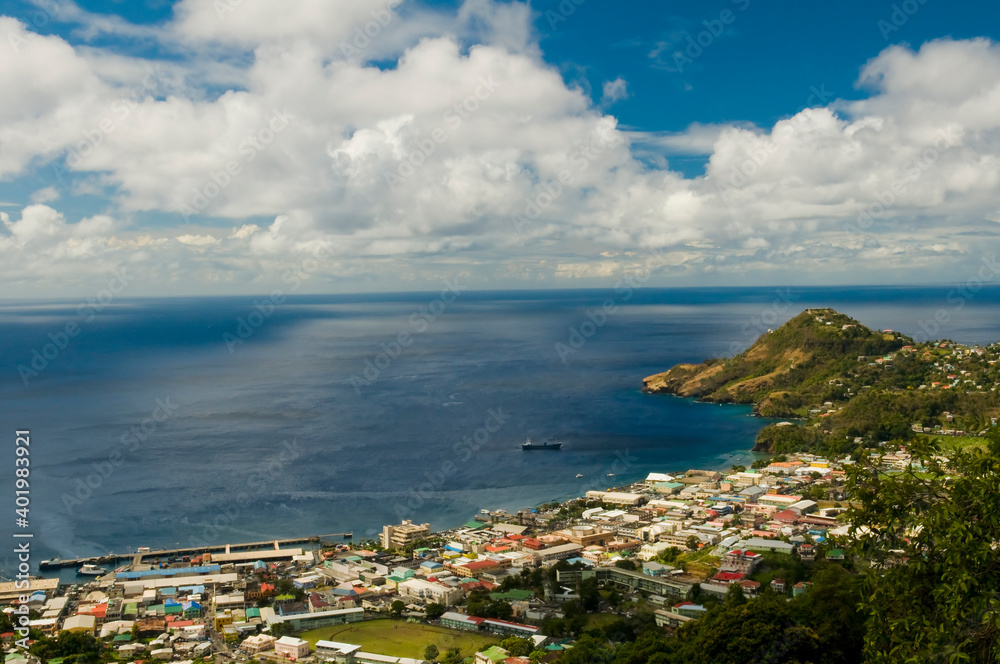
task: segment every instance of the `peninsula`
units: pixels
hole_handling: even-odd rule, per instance
[[[1000,355],[1000,345],[968,346],[945,340],[920,343],[892,329],[872,330],[846,315],[829,308],[807,309],[780,327],[762,334],[747,350],[729,359],[711,359],[699,364],[679,364],[665,372],[644,378],[644,391],[719,403],[752,404],[756,416],[787,420],[764,426],[758,436],[754,450],[768,452],[813,451],[826,454],[841,453],[890,439],[905,440],[922,434],[979,437],[1000,413],[1000,372],[995,365]]]

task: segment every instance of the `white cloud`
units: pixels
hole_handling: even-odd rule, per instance
[[[617,102],[627,98],[629,95],[627,83],[623,78],[619,77],[612,81],[607,81],[603,83],[602,98],[602,104],[606,107],[612,105]]]
[[[527,4],[469,0],[449,16],[409,2],[388,10],[386,0],[284,3],[225,1],[221,16],[213,0],[182,0],[168,24],[140,27],[66,7],[84,34],[135,35],[194,55],[155,61],[32,34],[11,18],[0,18],[0,35],[11,31],[22,40],[13,56],[1,60],[0,175],[10,179],[37,167],[54,182],[33,194],[34,203],[52,203],[61,191],[108,197],[109,215],[70,222],[52,208],[36,204],[4,218],[0,251],[38,256],[30,260],[53,286],[61,269],[96,272],[127,261],[150,282],[184,291],[200,274],[227,288],[273,276],[321,247],[336,257],[324,263],[324,275],[350,284],[381,279],[385,288],[461,268],[488,285],[491,279],[596,279],[628,266],[628,254],[642,248],[664,253],[667,274],[816,268],[820,261],[843,267],[881,261],[925,270],[983,246],[975,236],[1000,208],[1000,47],[986,40],[930,42],[917,50],[893,46],[866,63],[858,82],[870,96],[802,111],[769,127],[694,124],[680,133],[625,132],[601,109],[629,95],[624,79],[605,82],[600,108],[541,59]],[[708,156],[704,176],[687,178],[668,166],[673,155]],[[55,270],[44,263],[56,255],[70,260]],[[174,214],[178,227],[165,227],[160,213]],[[870,219],[863,228],[851,229],[866,211]],[[515,229],[515,215],[530,221]]]
[[[58,200],[60,196],[58,189],[54,186],[48,186],[33,192],[30,197],[31,203],[48,203]]]

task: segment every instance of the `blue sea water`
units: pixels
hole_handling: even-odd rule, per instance
[[[515,510],[642,478],[648,472],[748,463],[754,436],[763,423],[743,407],[711,405],[640,393],[642,378],[679,363],[732,354],[808,306],[833,306],[870,326],[982,344],[1000,340],[999,288],[986,288],[958,296],[952,287],[924,287],[699,289],[611,291],[465,292],[447,304],[438,293],[292,297],[261,314],[251,298],[122,299],[95,313],[76,302],[0,302],[0,433],[7,437],[12,460],[15,429],[31,429],[31,530],[34,534],[34,559],[102,554],[130,548],[247,541],[353,531],[356,538],[376,535],[382,524],[409,518],[443,528],[464,523],[484,507]],[[526,438],[563,440],[561,452],[521,452],[520,443]],[[0,475],[0,488],[13,507],[13,469]],[[78,325],[76,337],[61,338],[68,322]],[[0,557],[5,574],[12,570],[11,557]],[[38,375],[19,374],[33,362]]]

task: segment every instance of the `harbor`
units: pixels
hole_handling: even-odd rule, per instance
[[[328,545],[332,539],[350,540],[354,537],[352,532],[241,543],[230,543],[197,547],[187,547],[151,550],[142,546],[138,551],[121,554],[110,552],[106,555],[63,559],[57,558],[41,561],[38,570],[50,570],[64,568],[81,568],[85,566],[98,566],[104,564],[117,565],[122,562],[129,561],[133,569],[143,564],[143,559],[151,559],[157,563],[180,556],[194,556],[219,552],[227,554],[234,551],[269,550],[267,549],[279,550],[282,545],[307,544]]]

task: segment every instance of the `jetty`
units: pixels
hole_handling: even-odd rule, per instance
[[[121,554],[112,552],[106,555],[64,559],[58,558],[39,562],[39,570],[77,567],[87,564],[117,564],[123,561],[129,561],[134,569],[142,564],[144,559],[153,559],[158,562],[177,556],[194,555],[217,552],[229,553],[233,551],[268,550],[279,550],[282,545],[289,545],[310,543],[324,545],[330,545],[329,538],[352,539],[353,533],[348,532],[323,535],[242,543],[226,543],[214,545],[147,550],[143,547],[140,551]]]

